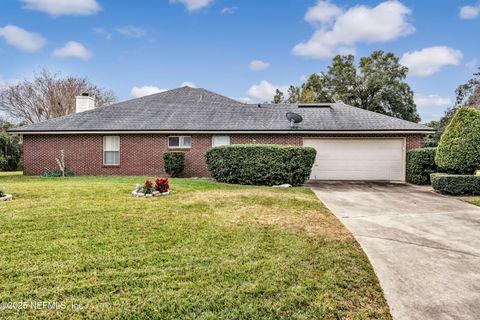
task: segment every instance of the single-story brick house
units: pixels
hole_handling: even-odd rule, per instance
[[[203,89],[183,87],[164,92],[103,107],[95,108],[93,98],[86,95],[77,97],[77,113],[43,122],[15,128],[9,131],[23,135],[24,157],[24,174],[29,175],[40,175],[43,171],[55,169],[60,150],[64,150],[66,163],[76,175],[160,175],[164,172],[162,154],[168,150],[180,150],[186,153],[185,176],[209,176],[204,156],[207,150],[213,146],[228,144],[276,144],[300,146],[311,146],[317,149],[317,159],[312,171],[311,179],[342,180],[405,180],[405,165],[406,151],[421,146],[421,136],[434,130],[425,126],[339,103],[293,105],[255,104],[245,104]],[[294,125],[285,117],[289,111],[301,115],[303,122]]]

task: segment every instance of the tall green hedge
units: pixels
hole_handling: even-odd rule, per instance
[[[459,175],[449,174],[435,173],[431,175],[431,180],[433,189],[443,194],[454,195],[480,195],[480,176],[472,175]]]
[[[458,110],[450,123],[446,128],[440,140],[435,160],[440,170],[444,172],[463,174],[473,174],[476,170],[480,168],[480,110],[469,107],[463,107]]]
[[[316,149],[308,147],[296,147],[273,145],[231,145],[216,147],[208,150],[206,154],[206,159],[209,171],[215,180],[222,182],[252,185],[275,185],[287,183],[295,186],[304,184],[309,177],[316,157]]]
[[[16,170],[20,167],[22,154],[22,148],[19,137],[11,135],[5,132],[0,132],[0,171],[11,171]]]
[[[407,152],[407,182],[418,185],[426,185],[430,184],[430,174],[437,171],[437,167],[435,163],[436,148],[417,148],[419,149],[414,149]]]
[[[166,152],[163,154],[164,166],[165,172],[169,174],[170,176],[175,177],[179,176],[183,173],[185,165],[185,154],[184,152],[174,151],[168,151],[170,152]]]

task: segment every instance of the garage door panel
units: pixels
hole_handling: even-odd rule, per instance
[[[305,139],[304,145],[314,147],[317,151],[316,161],[312,170],[311,179],[328,180],[404,180],[404,139]]]

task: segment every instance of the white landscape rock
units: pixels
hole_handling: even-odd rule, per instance
[[[1,197],[0,196],[0,201],[10,201],[14,198],[13,197],[12,195],[5,194],[7,195],[5,195]]]
[[[277,188],[288,188],[292,187],[291,185],[287,183],[288,184],[275,185],[272,187]]]
[[[138,192],[136,191],[138,190],[133,190],[131,194],[133,195],[131,196],[138,197],[144,197],[145,195],[144,193]]]
[[[145,194],[141,192],[137,192],[137,190],[133,190],[131,193],[133,197],[147,198],[151,198],[153,197],[169,195],[170,193],[170,191],[165,192],[163,193],[158,192],[160,191],[155,191],[151,194]]]

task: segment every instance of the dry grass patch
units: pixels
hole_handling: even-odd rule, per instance
[[[204,195],[197,193],[188,198],[187,203],[193,203],[206,205],[211,204],[215,207],[214,212],[215,216],[213,220],[223,224],[257,224],[261,226],[269,226],[296,231],[302,231],[311,236],[322,236],[334,239],[352,239],[352,235],[343,226],[316,197],[312,192],[297,193],[281,191],[271,191],[265,188],[265,190],[223,191],[216,191]]]

